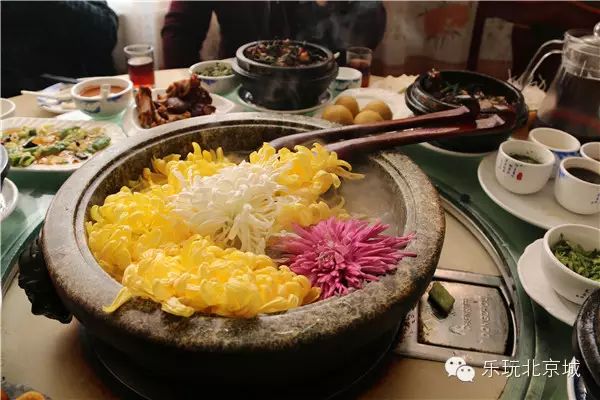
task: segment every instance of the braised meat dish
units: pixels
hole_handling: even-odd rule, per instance
[[[209,93],[201,87],[201,81],[196,75],[192,75],[190,78],[174,82],[168,86],[165,95],[159,95],[157,99],[153,101],[151,88],[141,86],[135,98],[137,107],[138,119],[141,126],[146,129],[171,122],[192,117],[207,115],[214,113],[216,109],[212,104],[212,99]]]

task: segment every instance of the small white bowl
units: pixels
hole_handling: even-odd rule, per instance
[[[578,152],[581,146],[579,141],[573,136],[563,131],[556,129],[543,127],[532,129],[529,133],[528,139],[544,146],[554,153],[556,160],[552,172],[551,179],[553,179],[557,172],[560,161],[565,158],[570,157],[579,156]]]
[[[600,247],[600,229],[585,225],[571,224],[559,225],[547,231],[543,238],[542,261],[542,268],[552,287],[557,293],[568,300],[577,304],[582,304],[589,295],[595,290],[600,288],[600,282],[587,278],[575,272],[561,263],[554,255],[551,249],[560,239],[561,233],[565,239],[578,244],[588,251]]]
[[[591,183],[580,179],[568,172],[567,168],[582,168],[600,175],[600,163],[596,161],[580,157],[572,157],[561,160],[554,187],[554,194],[556,199],[563,207],[572,212],[580,214],[592,214],[600,212],[600,184]]]
[[[190,75],[195,74],[201,79],[202,84],[205,89],[212,93],[221,94],[225,94],[234,90],[239,84],[239,79],[232,71],[232,75],[213,77],[214,76],[201,75],[203,70],[218,63],[232,66],[232,61],[228,59],[224,60],[215,60],[200,62],[193,65],[188,69]]]
[[[0,120],[12,117],[15,113],[16,107],[15,103],[10,100],[4,98],[0,98]]]
[[[545,147],[533,142],[520,140],[509,140],[501,144],[496,158],[495,171],[496,178],[501,185],[508,190],[514,193],[521,194],[529,194],[534,193],[542,189],[550,178],[554,162],[554,154]],[[510,155],[516,154],[528,156],[540,162],[540,164],[535,164],[517,160]]]
[[[596,161],[600,162],[600,142],[590,142],[581,146],[580,151],[582,157]]]
[[[335,79],[330,85],[330,89],[336,93],[338,93],[348,89],[357,88],[361,87],[362,73],[358,70],[353,68],[345,67],[341,67],[338,69],[338,73]]]
[[[120,113],[126,109],[131,101],[132,96],[133,84],[129,79],[114,77],[100,77],[85,80],[74,85],[71,89],[71,95],[77,108],[86,114],[94,118],[99,119],[110,118]],[[90,97],[79,95],[85,90],[92,87],[101,87],[106,84],[114,86],[124,87],[125,89],[117,93],[108,93],[105,97],[101,95]]]

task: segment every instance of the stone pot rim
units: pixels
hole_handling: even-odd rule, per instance
[[[406,248],[418,252],[417,258],[404,259],[396,272],[345,296],[332,298],[297,308],[280,314],[262,315],[252,319],[239,319],[196,314],[189,318],[181,318],[162,312],[158,306],[148,307],[148,300],[130,302],[113,314],[105,314],[101,307],[109,304],[122,286],[105,272],[94,259],[88,247],[83,224],[89,198],[94,188],[121,162],[130,154],[147,146],[153,146],[163,138],[206,128],[255,122],[284,124],[294,127],[328,127],[332,125],[323,121],[308,117],[259,113],[238,113],[207,117],[201,124],[198,120],[177,122],[151,129],[120,144],[108,148],[88,161],[69,178],[57,193],[48,211],[42,234],[42,247],[49,274],[59,294],[65,303],[76,303],[75,316],[85,324],[90,318],[148,342],[170,346],[181,350],[230,352],[270,350],[289,347],[333,337],[341,330],[355,329],[375,319],[401,303],[408,301],[415,292],[423,293],[435,270],[444,237],[444,217],[437,192],[425,174],[407,157],[394,152],[383,152],[371,158],[398,179],[402,181],[412,197],[420,200],[418,213],[407,206],[407,225],[417,232],[417,238]]]

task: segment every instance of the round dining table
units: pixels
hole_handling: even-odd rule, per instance
[[[17,284],[15,264],[21,251],[38,233],[54,194],[69,175],[54,174],[40,178],[28,173],[12,174],[8,177],[19,187],[19,199],[15,211],[1,223],[2,313],[2,356],[3,378],[12,383],[24,383],[41,391],[56,399],[113,399],[121,396],[108,386],[93,367],[87,362],[81,342],[80,325],[75,319],[67,325],[39,316],[32,315],[27,297]],[[525,393],[532,399],[566,399],[566,380],[565,375],[530,377],[526,385],[516,380],[509,386],[510,379],[503,376],[492,376],[488,379],[478,377],[475,382],[463,383],[449,379],[443,371],[443,363],[397,357],[370,382],[369,386],[355,395],[362,399],[402,399],[419,398],[420,388],[427,387],[440,398],[468,399],[491,398],[512,399],[515,393]],[[410,157],[427,173],[442,195],[453,202],[459,208],[479,217],[481,229],[494,234],[500,249],[511,261],[508,266],[513,277],[517,276],[515,264],[527,245],[543,236],[544,231],[516,218],[502,209],[486,196],[477,180],[477,169],[480,159],[458,158],[430,151],[418,145],[405,146],[402,151]],[[520,338],[530,353],[540,362],[549,358],[555,360],[571,359],[571,327],[555,319],[528,298],[517,278],[512,282],[513,288],[523,300],[521,305],[532,325],[518,334],[535,337]],[[466,250],[469,232],[461,232],[447,216],[447,239],[452,232],[454,243],[445,245],[440,264],[467,263],[476,255]],[[57,116],[40,108],[34,96],[20,95],[10,99],[16,104],[15,117],[53,118]],[[188,77],[187,68],[155,71],[155,87],[166,87],[171,82]],[[478,261],[472,261],[474,270],[479,268]],[[372,83],[382,78],[372,76]],[[225,96],[235,101],[233,93]]]

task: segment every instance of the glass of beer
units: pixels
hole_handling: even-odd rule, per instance
[[[361,87],[368,87],[370,79],[370,71],[372,60],[372,51],[370,48],[362,47],[348,47],[346,54],[346,64],[350,67],[359,70],[362,74],[362,78]]]
[[[153,50],[154,50],[152,45],[144,44],[133,44],[125,47],[124,51],[127,57],[128,71],[130,80],[131,80],[136,88],[143,86],[154,86],[155,82],[154,71]]]

